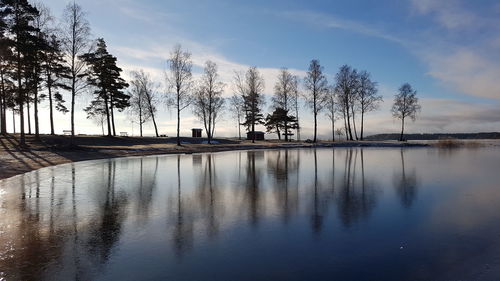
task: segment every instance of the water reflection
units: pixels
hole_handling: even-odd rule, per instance
[[[339,211],[339,215],[344,226],[349,227],[358,220],[368,217],[373,209],[375,208],[377,196],[376,183],[373,179],[369,178],[365,175],[364,154],[363,150],[355,149],[349,149],[345,156],[345,161],[338,186],[339,193],[337,199],[337,206]]]
[[[386,232],[394,223],[401,222],[400,214],[430,208],[433,201],[417,199],[426,179],[431,182],[454,179],[448,175],[439,173],[434,165],[445,165],[450,170],[462,168],[460,159],[470,159],[469,155],[459,152],[442,158],[440,153],[419,154],[413,150],[368,150],[354,148],[342,149],[247,151],[213,154],[185,155],[108,160],[72,164],[41,170],[0,182],[0,278],[26,280],[55,279],[101,279],[172,278],[182,274],[196,280],[210,279],[204,270],[227,279],[246,279],[229,269],[252,264],[254,268],[265,268],[276,260],[297,254],[316,259],[317,265],[332,270],[345,277],[366,260],[369,256],[350,256],[357,251],[366,250],[370,253],[381,253],[396,245],[362,242],[381,237],[403,239],[405,232]],[[354,263],[335,268],[336,259],[342,260],[345,254]],[[437,220],[421,220],[415,216],[410,224],[418,225]],[[455,189],[466,182],[457,179],[448,184]],[[412,270],[403,270],[394,279],[403,279]],[[483,171],[481,179],[497,176]],[[308,272],[308,266],[298,263],[296,267]],[[455,201],[448,201],[445,206],[451,210]],[[192,269],[206,263],[201,272]],[[484,184],[490,195],[492,191],[491,185]],[[462,196],[459,204],[469,204]],[[428,253],[415,252],[414,258]],[[488,208],[483,209],[483,219],[487,214]],[[343,250],[344,245],[350,245],[351,249]],[[255,258],[262,251],[267,255]],[[377,221],[377,227],[367,227]],[[281,244],[280,250],[271,250]]]
[[[405,166],[405,160],[404,151],[402,148],[400,151],[400,157],[401,161],[400,172],[394,175],[394,185],[396,189],[397,193],[400,198],[402,205],[407,208],[411,207],[412,204],[416,197],[417,193],[418,185],[416,173],[415,169],[411,169],[409,172]]]

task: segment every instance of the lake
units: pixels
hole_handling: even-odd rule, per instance
[[[498,280],[500,271],[500,148],[459,149],[413,148],[319,148],[313,149],[266,150],[116,159],[81,162],[46,168],[0,182],[0,280],[333,280]]]

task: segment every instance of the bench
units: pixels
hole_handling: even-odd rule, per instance
[[[128,135],[128,133],[126,132],[120,132],[120,136],[125,137],[129,136]]]
[[[72,131],[70,130],[63,130],[63,134],[66,135],[72,135]]]

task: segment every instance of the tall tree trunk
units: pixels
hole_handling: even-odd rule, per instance
[[[257,111],[256,108],[255,102],[255,98],[253,98],[252,101],[252,133],[252,143],[255,143],[256,138],[255,127],[255,115]]]
[[[350,121],[350,117],[351,113],[350,115],[349,105],[346,106],[347,110],[347,122],[348,134],[350,135],[346,136],[350,141],[354,140],[353,137],[351,127]]]
[[[346,139],[348,139],[348,135],[347,122],[346,111],[344,106],[343,112],[344,128]]]
[[[181,145],[180,136],[180,111],[181,113],[180,104],[180,93],[178,88],[177,93],[177,145],[179,146]]]
[[[35,85],[34,96],[34,112],[35,130],[35,138],[38,142],[40,139],[39,125],[38,106],[38,87],[39,86]]]
[[[30,135],[32,134],[31,127],[31,120],[30,103],[28,99],[26,102],[27,115],[28,129],[28,134]]]
[[[402,124],[401,128],[400,141],[403,141],[404,127],[404,119],[406,118],[402,118]]]
[[[315,90],[313,94],[314,96],[313,106],[314,118],[314,133],[313,142],[316,143],[317,141],[317,109],[316,98],[316,94]]]
[[[355,138],[357,141],[358,139],[356,124],[355,114],[354,105],[353,105],[351,110],[352,112],[352,119],[353,119],[352,121],[353,127]]]
[[[116,134],[116,130],[114,116],[114,107],[112,102],[110,106],[111,116],[111,120],[113,133],[113,137],[114,136],[118,135]]]
[[[75,144],[74,143],[75,132],[74,117],[75,106],[76,86],[76,78],[74,73],[72,79],[71,99],[71,118],[70,116],[71,122],[71,145]],[[73,58],[73,65],[75,63]],[[74,67],[75,66],[71,67],[74,68]]]
[[[298,112],[298,106],[296,106],[295,111],[296,111],[297,125],[296,134],[297,132],[297,141],[300,141],[301,137],[300,139],[300,126]]]
[[[335,127],[334,125],[335,121],[333,117],[331,120],[332,136],[332,141],[335,142]]]
[[[364,110],[362,110],[361,113],[361,125],[360,140],[363,141],[364,139]]]
[[[240,141],[241,139],[241,123],[240,118],[240,114],[239,112],[237,117],[238,119],[238,135]]]
[[[112,136],[111,132],[111,126],[110,113],[109,106],[107,98],[104,99],[106,115],[107,122],[108,132],[107,136],[110,137]]]
[[[152,119],[155,131],[156,137],[159,137],[157,126],[154,115],[153,111],[151,114],[152,114]]]
[[[284,125],[284,132],[285,142],[288,142],[288,124],[287,120],[288,116],[288,111],[287,100],[288,98],[285,92],[285,98],[284,96],[285,103],[284,105],[286,113]]]
[[[20,145],[25,147],[26,143],[25,135],[24,122],[24,101],[25,97],[24,96],[24,92],[22,88],[21,75],[22,74],[21,69],[21,55],[19,51],[17,53],[17,76],[18,89],[17,87],[19,101],[19,105],[20,125]]]
[[[4,77],[3,70],[1,71],[0,72],[0,119],[1,134],[6,135],[7,131],[6,126],[6,109],[5,94]]]
[[[143,129],[142,114],[142,107],[140,103],[140,100],[139,102],[139,117],[140,133],[140,137],[143,137]]]
[[[14,135],[16,133],[16,129],[15,116],[15,111],[13,107],[12,111],[12,115],[13,127],[13,131]]]
[[[48,87],[47,85],[48,90],[49,106],[49,112],[51,131],[51,135],[54,135],[55,133],[54,127],[53,112],[53,107],[52,90],[51,83],[49,83]]]

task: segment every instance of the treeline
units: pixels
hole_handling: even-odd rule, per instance
[[[60,20],[56,20],[42,3],[32,4],[26,0],[0,0],[0,130],[3,135],[7,133],[7,110],[12,113],[13,131],[17,130],[14,116],[19,115],[20,144],[25,145],[25,128],[39,140],[40,128],[39,103],[47,103],[49,110],[50,133],[55,134],[54,112],[70,113],[71,141],[75,134],[75,111],[76,97],[85,92],[90,92],[94,98],[84,109],[88,118],[100,125],[104,134],[116,137],[115,114],[126,110],[133,122],[138,123],[141,137],[145,122],[153,122],[156,136],[160,136],[156,120],[158,104],[163,101],[175,110],[177,118],[177,143],[180,145],[181,112],[189,107],[204,125],[209,144],[213,137],[217,123],[225,111],[230,111],[237,121],[240,139],[242,126],[248,132],[255,132],[258,125],[264,125],[268,133],[276,133],[279,139],[289,141],[294,134],[300,140],[299,104],[302,99],[312,112],[314,119],[314,131],[313,142],[317,141],[319,115],[325,113],[331,123],[332,137],[345,135],[347,140],[364,140],[366,114],[379,108],[382,98],[378,93],[377,86],[367,71],[359,71],[347,65],[342,66],[333,78],[333,83],[329,83],[319,60],[311,60],[306,77],[298,77],[285,68],[280,69],[274,89],[270,113],[264,115],[264,79],[256,67],[251,67],[245,72],[235,72],[231,87],[235,94],[229,98],[222,97],[227,85],[221,81],[216,63],[207,61],[200,79],[193,79],[191,54],[179,45],[174,47],[167,62],[166,91],[161,91],[160,83],[155,82],[148,73],[141,70],[133,71],[129,82],[122,79],[122,70],[117,65],[117,58],[109,53],[104,38],[92,40],[90,25],[82,8],[74,2],[67,5]],[[402,119],[401,141],[403,137],[405,119],[414,119],[419,109],[416,93],[409,84],[404,84],[396,96],[392,112],[394,117]],[[70,98],[69,105],[63,98],[62,91],[68,92]],[[339,119],[342,124],[338,129],[335,125]],[[31,114],[35,118],[32,125]]]
[[[500,139],[500,133],[496,132],[492,132],[490,133],[456,133],[450,134],[446,133],[428,134],[406,134],[405,137],[408,140],[430,140],[453,139]],[[397,140],[400,136],[397,134],[378,134],[376,135],[369,136],[365,139],[370,140]]]

